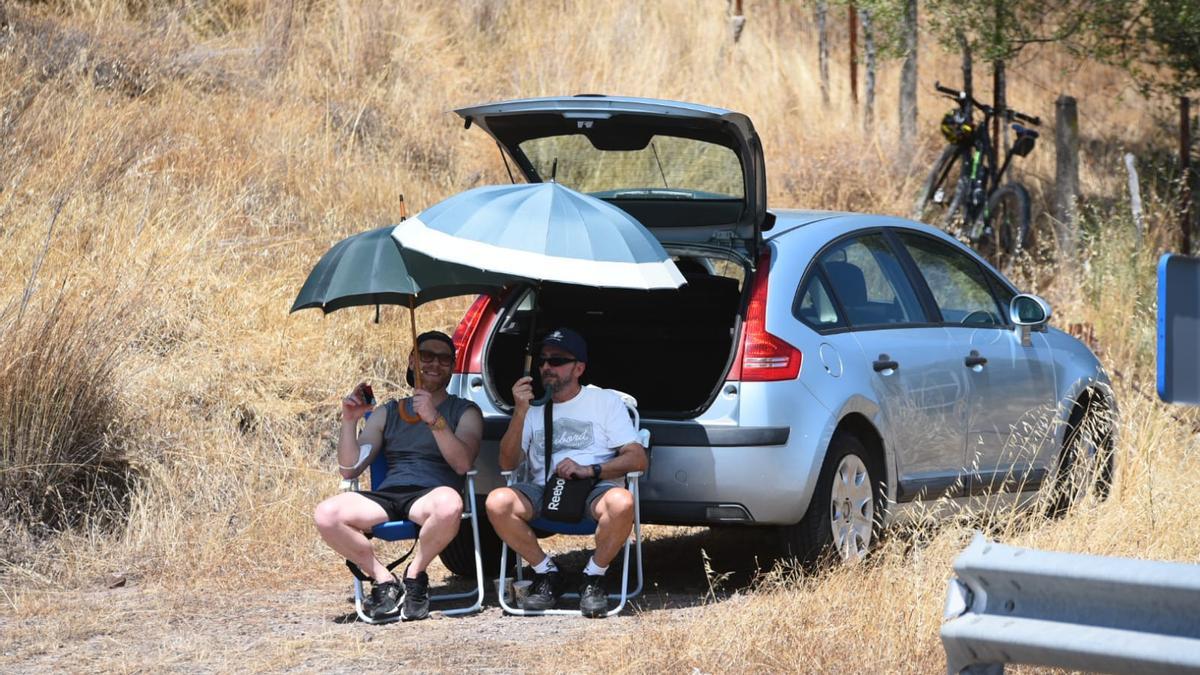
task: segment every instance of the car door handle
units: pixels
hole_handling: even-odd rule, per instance
[[[969,355],[964,358],[964,366],[971,368],[985,365],[988,361],[986,357],[981,356],[976,350],[972,350]]]
[[[898,369],[899,365],[897,361],[893,360],[886,354],[880,354],[878,360],[873,362],[873,367],[875,372],[881,372],[885,370],[894,370]]]

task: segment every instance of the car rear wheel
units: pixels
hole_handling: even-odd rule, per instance
[[[864,559],[877,538],[882,508],[881,471],[877,468],[878,463],[854,435],[836,434],[832,441],[806,514],[799,523],[784,528],[785,554],[799,558],[806,565],[829,563],[854,563]]]

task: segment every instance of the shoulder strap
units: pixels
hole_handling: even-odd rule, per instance
[[[544,437],[545,459],[544,468],[546,483],[551,475],[551,464],[553,451],[552,446],[552,410],[553,400],[549,399],[544,406]]]

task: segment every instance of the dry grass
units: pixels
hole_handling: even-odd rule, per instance
[[[4,628],[18,642],[54,625],[56,645],[121,635],[112,624],[136,620],[137,612],[68,617],[36,602],[42,588],[84,588],[117,571],[149,589],[174,589],[185,570],[190,584],[221,594],[246,577],[282,589],[340,573],[309,525],[312,505],[332,490],[335,405],[340,392],[363,375],[398,394],[407,332],[404,313],[387,309],[377,327],[366,310],[290,316],[285,313],[311,264],[337,238],[399,219],[401,193],[412,211],[473,185],[507,180],[494,146],[447,114],[455,106],[508,97],[600,92],[700,101],[742,111],[754,118],[766,147],[771,204],[905,214],[936,146],[933,122],[948,105],[928,94],[932,79],[956,80],[955,58],[927,49],[921,62],[923,151],[911,167],[895,164],[896,65],[881,72],[876,131],[864,139],[836,67],[833,107],[821,108],[809,16],[789,3],[747,3],[750,21],[738,47],[730,48],[722,1],[509,4],[495,0],[383,2],[258,0],[175,3],[66,0],[38,5],[8,5],[0,41],[0,469],[6,520],[0,538],[0,613],[22,619]],[[1120,152],[1133,150],[1150,170],[1170,145],[1169,115],[1133,95],[1113,72],[1042,50],[1011,69],[1013,105],[1049,118],[1060,90],[1079,96],[1089,228],[1081,258],[1057,267],[1045,220],[1041,224],[1042,259],[1022,279],[1054,304],[1058,324],[1094,324],[1122,409],[1119,480],[1112,498],[1056,521],[1003,520],[994,530],[1011,543],[1074,551],[1194,561],[1200,556],[1200,533],[1187,518],[1200,473],[1188,459],[1196,416],[1153,401],[1153,261],[1175,238],[1164,182],[1148,179],[1148,236],[1138,245],[1123,211]],[[942,668],[937,632],[948,565],[975,523],[967,521],[896,539],[871,564],[814,578],[771,572],[749,592],[682,616],[651,612],[636,616],[636,630],[591,665],[610,671],[932,671]],[[1048,140],[1018,167],[1044,212],[1053,180],[1053,146]],[[465,303],[450,300],[420,309],[419,327],[452,330]],[[187,663],[162,652],[121,657],[111,668],[183,667]],[[302,655],[314,637],[276,667],[314,668]]]

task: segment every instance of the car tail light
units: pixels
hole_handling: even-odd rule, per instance
[[[452,339],[455,345],[456,355],[455,373],[482,372],[482,340],[477,338],[482,324],[484,328],[490,327],[491,320],[484,322],[484,318],[494,316],[494,306],[492,296],[484,294],[479,296],[469,308],[453,334]]]
[[[731,381],[774,381],[794,379],[799,375],[802,362],[802,353],[784,340],[767,332],[765,326],[770,255],[769,249],[764,248],[759,258],[757,270],[752,282],[751,294],[742,326],[741,336],[734,362],[727,379]]]

